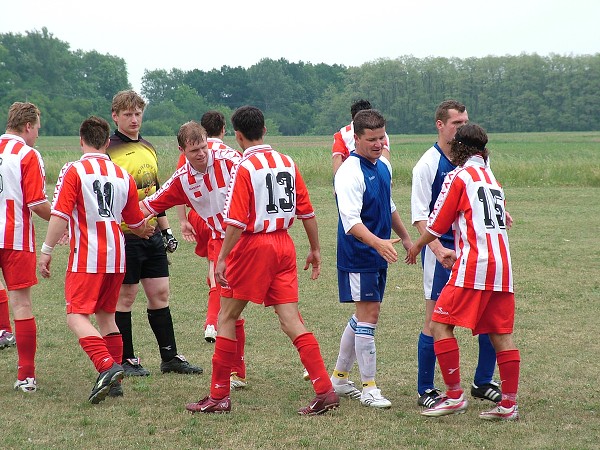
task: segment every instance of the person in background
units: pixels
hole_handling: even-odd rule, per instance
[[[2,336],[10,346],[16,342],[18,358],[17,380],[14,385],[14,389],[23,392],[32,393],[38,389],[35,374],[35,357],[37,345],[37,327],[32,308],[31,287],[37,284],[35,236],[32,212],[48,222],[50,218],[50,204],[46,195],[44,163],[38,151],[33,148],[38,137],[41,124],[39,109],[33,104],[28,102],[14,102],[8,110],[6,133],[0,136],[0,171],[2,194],[0,198],[0,263],[14,320],[14,342],[7,329],[10,325],[5,299],[5,290],[0,291],[0,307],[3,311],[0,315],[4,323]]]
[[[334,140],[332,148],[332,157],[333,173],[334,177],[342,162],[346,160],[349,155],[355,148],[355,135],[353,121],[356,114],[360,111],[373,108],[368,100],[361,99],[354,102],[351,106],[350,112],[352,121],[334,134]],[[385,142],[382,154],[389,162],[390,159],[390,142],[389,137],[386,132],[385,138]]]
[[[466,412],[468,404],[461,385],[459,349],[454,333],[455,326],[470,328],[474,335],[485,333],[490,338],[496,353],[502,386],[501,398],[492,410],[480,413],[479,418],[486,420],[515,420],[520,418],[516,402],[520,369],[520,354],[513,341],[515,305],[512,268],[508,238],[504,191],[489,167],[488,137],[484,129],[475,124],[465,124],[458,129],[451,143],[449,156],[457,167],[446,176],[441,191],[421,236],[409,250],[405,259],[408,264],[414,264],[423,247],[443,235],[448,229],[453,228],[455,242],[459,243],[449,280],[438,297],[430,326],[434,341],[435,352],[447,390],[436,403],[422,411],[422,415],[435,417]]]
[[[70,250],[65,280],[65,291],[67,324],[77,337],[80,345],[93,363],[99,374],[88,399],[93,405],[103,401],[112,389],[122,392],[120,382],[125,372],[119,363],[122,359],[123,343],[114,318],[119,291],[125,274],[125,247],[121,225],[122,218],[128,225],[128,229],[144,240],[154,233],[154,226],[148,225],[138,205],[137,189],[133,178],[122,168],[113,163],[105,153],[109,143],[110,125],[103,119],[91,116],[80,125],[80,143],[83,154],[80,160],[65,164],[60,172],[55,190],[50,220],[38,264],[41,275],[49,279],[53,248],[69,228]],[[93,313],[98,329],[89,320]]]
[[[387,139],[385,131],[385,119],[378,110],[369,109],[358,112],[353,118],[356,148],[335,173],[334,184],[339,214],[337,241],[337,259],[339,299],[341,303],[354,304],[355,312],[344,329],[340,342],[339,355],[331,378],[336,394],[359,400],[362,405],[377,408],[390,408],[391,402],[383,396],[375,381],[376,361],[375,333],[385,290],[388,264],[398,261],[398,255],[393,245],[401,240],[407,250],[413,243],[402,221],[391,196],[392,167],[387,159],[381,158]],[[357,360],[362,383],[362,393],[349,378],[349,371]],[[392,228],[400,239],[390,239]]]
[[[186,374],[202,374],[202,368],[192,365],[178,352],[169,302],[169,271],[164,239],[172,252],[176,249],[177,243],[171,232],[166,215],[162,212],[150,224],[157,225],[155,234],[148,239],[141,239],[133,233],[123,224],[126,247],[126,274],[119,293],[115,319],[123,340],[123,358],[122,365],[126,376],[146,376],[151,373],[142,366],[134,351],[132,332],[132,308],[141,283],[147,298],[147,318],[158,343],[161,359],[160,370],[164,373],[172,372]],[[111,135],[107,153],[112,161],[125,169],[135,179],[139,201],[154,193],[158,187],[158,159],[154,147],[139,134],[146,102],[134,91],[127,90],[115,94],[112,103],[112,118],[118,129]]]

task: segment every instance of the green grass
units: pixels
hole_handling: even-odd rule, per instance
[[[209,391],[212,345],[203,342],[201,327],[206,309],[206,263],[193,254],[193,246],[183,241],[171,260],[171,303],[179,349],[192,362],[202,365],[207,373],[198,376],[160,375],[158,350],[145,316],[145,298],[140,293],[133,311],[135,348],[153,375],[145,379],[126,379],[125,397],[90,406],[86,400],[97,373],[65,323],[63,284],[67,248],[55,250],[52,278],[34,287],[34,307],[39,329],[37,361],[38,393],[29,396],[13,392],[16,358],[14,349],[0,351],[0,397],[3,403],[2,448],[39,448],[134,449],[175,448],[271,449],[296,448],[469,448],[585,449],[600,448],[600,397],[598,390],[600,345],[595,338],[600,331],[595,315],[600,294],[598,236],[600,232],[600,212],[598,172],[600,133],[493,135],[490,142],[494,171],[506,189],[509,209],[516,222],[510,232],[517,303],[515,338],[523,356],[519,398],[522,420],[517,423],[483,423],[476,417],[489,403],[472,402],[466,414],[431,420],[421,417],[416,402],[416,343],[423,319],[421,266],[390,265],[388,287],[377,332],[378,383],[393,405],[389,411],[373,411],[343,398],[340,410],[324,417],[300,418],[295,412],[314,396],[309,383],[302,381],[302,368],[294,348],[281,331],[272,310],[250,304],[246,312],[249,389],[233,394],[233,414],[221,416],[195,416],[184,413],[184,403],[202,398]],[[266,141],[294,156],[305,176],[318,217],[324,265],[320,279],[311,282],[306,272],[300,272],[300,308],[308,326],[318,338],[327,367],[331,370],[338,352],[339,338],[352,309],[337,302],[335,255],[336,210],[332,194],[329,154],[331,138],[273,138]],[[421,154],[433,141],[433,136],[391,136],[396,177],[393,196],[405,221],[409,223],[410,170]],[[49,186],[67,157],[78,158],[77,138],[40,138],[39,147],[46,160]],[[458,330],[464,387],[472,380],[477,354],[476,341],[467,330]],[[153,138],[160,155],[164,180],[178,159],[170,138]],[[298,223],[292,230],[297,245],[299,265],[303,265],[308,244]],[[46,225],[38,220],[37,243],[43,240]],[[169,213],[175,234],[179,235],[173,214]],[[548,172],[540,174],[542,162]],[[351,375],[358,380],[356,367]]]

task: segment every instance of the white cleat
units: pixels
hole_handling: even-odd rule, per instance
[[[360,401],[362,405],[375,408],[386,409],[391,407],[391,403],[389,400],[382,396],[380,389],[373,389],[369,391],[361,393]]]

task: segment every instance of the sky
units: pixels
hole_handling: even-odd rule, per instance
[[[391,0],[373,3],[353,0],[306,0],[296,3],[284,0],[233,0],[215,1],[189,0],[147,1],[105,0],[98,2],[63,0],[27,0],[11,3],[0,21],[0,33],[22,33],[46,28],[54,37],[69,44],[71,50],[92,51],[122,57],[127,64],[128,78],[134,89],[139,91],[144,70],[171,69],[210,71],[224,66],[248,68],[264,58],[285,59],[291,62],[338,64],[351,67],[382,58],[393,59],[407,55],[418,57],[475,57],[513,55],[525,53],[572,55],[595,54],[600,52],[600,32],[598,26],[600,0],[505,0],[501,1],[469,0],[454,2],[427,0]]]

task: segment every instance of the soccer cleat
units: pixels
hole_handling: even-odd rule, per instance
[[[205,329],[204,336],[205,341],[209,343],[216,343],[217,331],[214,325],[207,325]]]
[[[308,406],[301,408],[298,412],[299,415],[319,415],[331,410],[339,408],[339,396],[332,387],[330,390],[323,394],[317,395]]]
[[[238,377],[236,373],[232,373],[230,376],[230,389],[233,390],[242,389],[246,387],[248,383],[247,383],[245,378]]]
[[[376,388],[366,392],[361,393],[360,401],[363,406],[385,409],[391,407],[391,402],[381,395],[381,390]]]
[[[104,400],[107,396],[112,386],[124,378],[124,370],[122,366],[116,363],[113,363],[112,367],[109,369],[100,373],[88,399],[90,403],[97,404]]]
[[[497,406],[490,410],[479,413],[479,418],[485,420],[492,420],[509,421],[518,420],[519,418],[518,406],[516,404],[509,408],[506,408],[497,403]]]
[[[16,340],[14,334],[8,331],[4,330],[0,330],[0,349],[2,349],[13,346],[16,346]]]
[[[497,403],[501,401],[502,397],[500,388],[498,383],[492,380],[490,383],[483,384],[478,386],[473,383],[471,389],[471,396],[478,399],[483,400],[488,400]]]
[[[352,399],[360,399],[362,394],[360,390],[356,388],[354,382],[350,381],[340,384],[333,384],[334,391],[341,397],[346,397]]]
[[[424,393],[418,397],[418,405],[423,407],[428,408],[432,407],[441,396],[442,394],[440,390],[435,388],[431,389],[426,389]]]
[[[108,392],[108,396],[114,398],[118,397],[122,397],[124,394],[121,382],[117,382],[111,386]]]
[[[183,355],[177,355],[169,361],[162,361],[160,367],[161,373],[169,373],[192,374],[199,374],[203,373],[203,369],[199,367],[191,365],[186,359]]]
[[[441,396],[435,405],[429,408],[422,411],[421,414],[422,415],[430,417],[438,417],[453,414],[460,414],[465,412],[468,406],[468,401],[464,397],[463,393],[459,398],[455,399],[451,399],[445,395]]]
[[[140,364],[140,359],[135,357],[133,358],[129,358],[122,362],[122,366],[124,371],[124,375],[129,377],[130,376],[149,376],[151,373]]]
[[[14,389],[18,391],[19,390],[20,390],[27,393],[31,393],[36,391],[37,390],[37,386],[35,378],[31,377],[28,377],[24,380],[17,380],[14,385]]]
[[[303,370],[303,379],[304,381],[308,381],[310,380],[310,376],[307,369],[305,367]]]
[[[199,412],[204,413],[229,413],[231,410],[231,401],[229,395],[222,399],[214,399],[208,396],[203,399],[195,403],[186,404],[186,410],[192,412],[190,413],[195,413]]]

